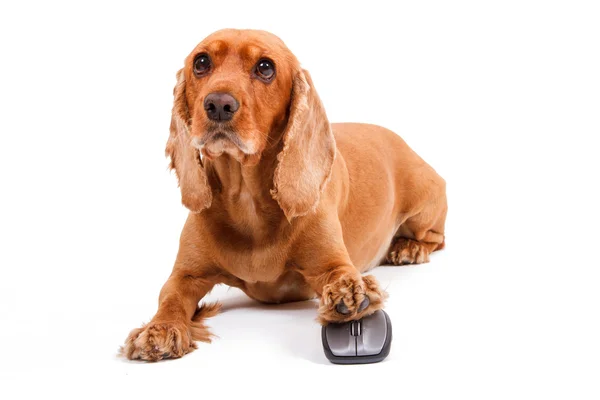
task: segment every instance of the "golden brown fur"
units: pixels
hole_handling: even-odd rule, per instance
[[[219,310],[215,305],[198,308],[198,302],[217,284],[222,283],[239,288],[251,297],[263,302],[285,302],[320,297],[319,320],[323,323],[354,320],[382,308],[386,296],[374,277],[360,274],[384,261],[395,265],[427,262],[430,253],[444,247],[444,224],[447,210],[444,180],[394,133],[378,126],[352,123],[330,124],[309,75],[283,43],[274,35],[260,31],[223,30],[210,35],[194,49],[177,75],[171,129],[166,151],[178,176],[183,204],[191,211],[181,234],[180,247],[172,274],[161,290],[158,311],[150,323],[131,332],[122,350],[128,358],[153,361],[179,357],[195,349],[194,340],[210,341],[210,335],[202,321]],[[210,136],[221,129],[208,120],[203,104],[207,94],[215,92],[229,92],[241,105],[226,128],[229,136]],[[265,83],[253,75],[254,67],[262,57],[274,61],[277,73],[271,82]],[[212,60],[210,74],[198,77],[193,72],[194,58],[201,53],[209,54]]]

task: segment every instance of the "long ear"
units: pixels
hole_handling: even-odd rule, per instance
[[[318,204],[320,196],[331,174],[332,167],[336,152],[335,140],[323,106],[313,86],[311,78],[307,71],[300,70],[294,78],[291,100],[289,119],[283,135],[283,148],[278,157],[278,165],[274,174],[274,188],[271,192],[272,196],[278,203],[289,221],[296,217],[304,215],[315,209]]]
[[[198,149],[190,145],[190,117],[185,94],[185,78],[183,70],[179,70],[177,74],[177,81],[174,91],[174,101],[170,129],[170,136],[167,142],[165,154],[171,159],[170,168],[175,169],[179,182],[182,199],[182,204],[192,212],[199,212],[211,206],[212,194]]]

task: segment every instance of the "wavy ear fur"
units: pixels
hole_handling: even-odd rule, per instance
[[[171,159],[170,168],[175,170],[179,183],[182,199],[182,204],[192,212],[199,212],[211,206],[212,194],[198,149],[191,146],[190,127],[190,118],[185,93],[185,78],[183,70],[179,70],[177,74],[177,81],[174,91],[174,101],[170,129],[170,135],[166,147],[165,153]]]
[[[304,215],[316,209],[321,194],[330,177],[336,150],[335,140],[323,106],[313,86],[311,78],[307,71],[301,69],[294,78],[291,100],[289,119],[283,135],[283,148],[278,157],[278,164],[274,174],[274,188],[271,192],[272,196],[278,203],[289,221],[296,217]]]

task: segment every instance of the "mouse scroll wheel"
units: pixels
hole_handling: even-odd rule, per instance
[[[351,335],[353,336],[357,336],[361,335],[362,325],[360,320],[358,321],[353,321],[351,325]]]

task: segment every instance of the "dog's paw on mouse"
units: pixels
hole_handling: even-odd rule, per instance
[[[375,276],[369,275],[364,277],[359,274],[352,274],[348,273],[339,277],[335,281],[324,286],[318,312],[318,319],[321,324],[325,325],[332,322],[336,323],[340,323],[358,319],[371,314],[378,310],[383,308],[383,304],[388,294],[380,288]]]

